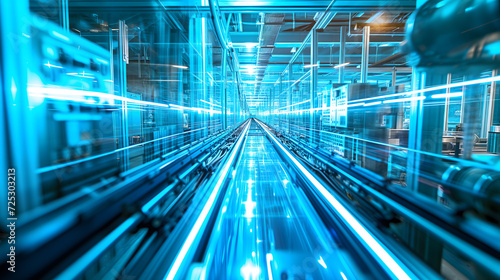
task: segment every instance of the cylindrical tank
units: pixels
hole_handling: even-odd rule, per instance
[[[407,50],[417,54],[419,58],[419,66],[434,66],[456,62],[458,63],[468,60],[480,58],[482,63],[487,62],[498,62],[498,50],[493,43],[498,42],[500,37],[500,0],[429,0],[416,11],[412,15],[408,21],[406,28]]]
[[[480,213],[499,218],[500,216],[500,204],[495,202],[500,200],[500,173],[492,170],[487,170],[471,166],[467,167],[452,165],[442,174],[442,180],[461,187],[457,189],[449,189],[449,196],[456,202],[464,202],[469,204],[475,208]]]
[[[491,126],[490,130],[488,133],[487,152],[496,154],[500,153],[500,126]]]

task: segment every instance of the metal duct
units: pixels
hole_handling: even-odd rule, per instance
[[[285,14],[283,13],[270,13],[264,15],[264,19],[262,21],[263,24],[260,32],[259,39],[259,48],[257,56],[256,73],[256,80],[254,91],[257,95],[260,91],[261,83],[264,77],[266,70],[268,64],[272,54],[276,40],[282,26],[284,20]]]

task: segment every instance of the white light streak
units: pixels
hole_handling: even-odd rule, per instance
[[[273,255],[271,253],[267,253],[266,256],[267,267],[269,280],[273,280],[271,265],[271,261],[273,261]]]
[[[204,100],[199,99],[201,100],[200,101],[208,104],[213,106],[220,107],[222,106],[218,105],[217,105]]]
[[[353,107],[362,106],[366,104],[363,102],[362,103],[358,103],[352,104],[347,105],[347,107]]]
[[[327,266],[322,257],[320,255],[320,260],[319,258],[318,263],[326,269],[327,269]]]
[[[169,280],[173,280],[193,243],[198,234],[202,227],[206,222],[207,217],[213,206],[218,195],[220,189],[239,149],[248,130],[249,126],[249,121],[246,125],[241,137],[237,141],[229,158],[224,165],[217,181],[213,190],[203,208],[187,238],[183,244],[172,265],[163,279]]]
[[[325,198],[339,215],[339,216],[351,229],[357,236],[361,242],[365,244],[372,254],[380,260],[396,278],[410,280],[411,278],[401,266],[400,261],[396,259],[396,257],[389,253],[379,241],[365,229],[365,228],[341,203],[294,157],[282,145],[275,137],[266,130],[266,132],[279,147],[307,178],[311,183]],[[263,128],[264,124],[257,120],[257,121]]]
[[[381,101],[375,101],[377,102],[367,103],[363,105],[364,107],[378,105],[382,103]]]
[[[309,65],[304,65],[303,68],[308,68],[317,67],[320,65],[318,64],[311,64]]]
[[[453,92],[455,93],[451,93],[445,94],[447,93],[441,94],[436,94],[431,96],[431,98],[435,99],[444,98],[460,97],[463,96],[463,92]]]
[[[414,97],[404,98],[396,99],[386,100],[382,102],[385,104],[393,103],[406,102],[416,100],[423,100],[427,98],[424,96],[416,96],[418,97]]]
[[[334,68],[338,68],[346,66],[350,64],[349,62],[345,63],[339,64],[335,66],[334,67]]]

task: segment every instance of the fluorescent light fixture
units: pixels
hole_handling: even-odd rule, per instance
[[[418,96],[416,97],[412,97],[396,99],[387,100],[383,101],[384,104],[395,103],[411,101],[416,100],[423,100],[427,98],[424,96]]]
[[[182,69],[189,69],[189,67],[182,65],[171,65],[172,67]]]
[[[378,105],[382,103],[381,101],[376,101],[378,102],[367,103],[363,105],[364,107]]]
[[[247,48],[251,48],[259,45],[259,43],[233,43],[233,46],[243,46]]]
[[[435,94],[430,97],[434,99],[444,98],[459,97],[463,96],[463,92],[453,92],[455,93],[441,94]]]
[[[350,104],[346,106],[348,107],[353,107],[362,106],[366,103],[363,102],[362,103]]]
[[[310,64],[308,65],[304,65],[303,68],[306,68],[317,67],[320,65],[318,64]]]
[[[349,62],[345,63],[339,64],[335,66],[334,67],[334,68],[338,68],[343,67],[350,64]]]
[[[240,67],[248,70],[253,69],[257,68],[255,67],[257,66],[252,64],[248,64],[246,65],[240,65]]]

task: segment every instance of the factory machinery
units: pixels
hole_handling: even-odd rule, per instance
[[[475,115],[457,121],[455,129],[422,129],[430,123],[453,123],[427,113],[442,105],[426,94],[450,94],[450,87],[418,89],[409,95],[407,85],[384,87],[368,83],[330,83],[315,106],[300,111],[301,117],[270,117],[277,108],[268,108],[267,114],[250,114],[236,74],[237,58],[222,37],[216,2],[210,0],[203,17],[187,20],[199,28],[189,34],[197,44],[171,30],[168,36],[145,36],[142,29],[154,26],[146,17],[128,27],[122,19],[113,24],[96,20],[88,34],[71,32],[34,14],[24,18],[17,4],[2,2],[0,31],[19,28],[20,44],[7,44],[2,36],[1,85],[9,94],[0,103],[9,133],[5,151],[8,163],[15,162],[18,176],[16,199],[21,213],[15,227],[15,278],[22,279],[443,279],[500,279],[500,175],[497,155],[500,151],[500,130],[495,127],[478,132]],[[442,23],[450,37],[444,41],[427,41],[420,33],[435,32],[433,23],[445,18],[440,1],[429,1],[409,19],[405,51],[417,57],[412,64],[428,73],[457,69],[468,74],[498,68],[498,59],[488,46],[497,42],[498,26],[478,30],[473,37],[462,40],[460,28]],[[3,253],[12,251],[9,243],[3,241],[0,245],[1,279],[9,279],[12,257]],[[476,23],[496,22],[500,9],[488,9],[489,1],[478,1],[475,9],[486,15]],[[182,16],[163,17],[153,31],[167,33],[165,25],[183,28]],[[495,91],[495,84],[463,90],[483,101]],[[286,107],[309,104],[308,89],[290,98]],[[434,135],[432,149],[418,148],[412,143]],[[13,18],[23,18],[23,25],[5,19],[7,9]],[[153,55],[166,57],[167,64],[154,62]],[[463,105],[467,113],[474,112],[474,102]],[[14,231],[1,227],[2,240]],[[166,40],[176,46],[188,46],[183,50],[167,47]],[[447,41],[455,42],[461,48],[447,49]],[[467,14],[458,13],[458,22],[467,22]],[[495,71],[488,82],[500,81]],[[216,31],[198,36],[210,26]],[[19,57],[7,55],[19,48]],[[6,79],[8,69],[14,78]],[[454,103],[447,98],[447,109]],[[91,37],[100,32],[107,36]],[[466,6],[452,6],[459,11]],[[272,23],[269,30],[281,25]]]
[[[439,239],[439,244],[459,252],[464,259],[483,261],[474,263],[473,277],[487,279],[498,278],[499,248],[491,229],[483,232],[478,218],[444,210],[424,197],[420,197],[349,161],[282,134],[257,119],[249,119],[235,128],[223,131],[167,154],[157,161],[113,181],[95,185],[87,195],[74,196],[58,203],[57,208],[45,207],[19,224],[23,234],[18,237],[21,278],[54,279],[123,279],[127,277],[142,279],[299,279],[429,279],[441,277],[425,261],[418,257],[402,235],[405,226],[416,227]],[[481,197],[476,197],[478,210],[486,207]],[[452,181],[445,186],[454,189]]]

